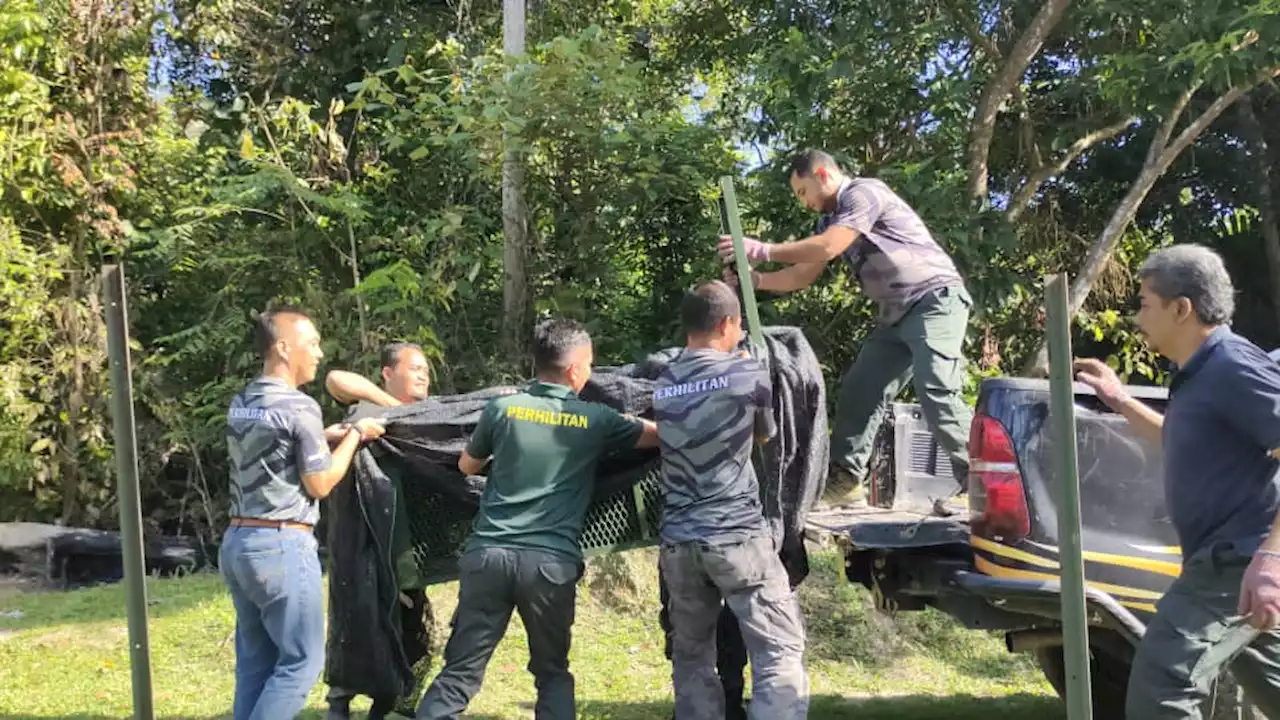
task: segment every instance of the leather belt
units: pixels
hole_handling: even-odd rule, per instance
[[[273,528],[280,530],[287,529],[296,529],[311,532],[314,530],[313,525],[294,521],[272,520],[260,518],[242,517],[231,517],[229,524],[232,527],[250,527]]]

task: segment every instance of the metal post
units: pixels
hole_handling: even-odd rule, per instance
[[[751,280],[751,268],[745,254],[744,239],[732,176],[723,176],[720,181],[722,194],[722,222],[727,225],[727,231],[732,237],[735,253],[735,267],[743,298],[748,326],[748,335],[754,356],[763,362],[767,362],[767,351],[763,341],[754,289]]]
[[[1068,297],[1068,279],[1064,273],[1046,277],[1046,302],[1051,393],[1050,420],[1058,453],[1055,472],[1059,480],[1058,517],[1061,575],[1061,593],[1068,718],[1072,720],[1090,720],[1092,716],[1088,631],[1082,552],[1077,442],[1074,406],[1075,400]]]
[[[122,264],[103,265],[106,319],[112,390],[112,408],[121,533],[121,548],[125,582],[134,714],[135,720],[154,720],[147,615],[146,576],[142,532],[135,422],[132,392],[124,270]]]

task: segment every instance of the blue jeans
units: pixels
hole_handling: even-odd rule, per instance
[[[231,594],[236,613],[235,645],[236,649],[235,693],[233,714],[234,720],[282,720],[295,717],[305,706],[307,695],[323,671],[325,643],[323,600],[321,573],[314,534],[296,529],[232,527],[225,532],[220,550],[220,570]]]

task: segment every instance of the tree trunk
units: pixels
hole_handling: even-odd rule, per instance
[[[359,287],[362,281],[359,269],[359,261],[358,246],[352,222],[349,218],[346,223],[349,240],[349,251],[353,282],[353,291],[355,295],[359,328],[359,341],[362,352],[369,352],[369,338],[364,297],[359,292]]]
[[[1182,114],[1199,87],[1198,83],[1193,85],[1179,98],[1157,132],[1148,151],[1143,167],[1127,193],[1115,209],[1105,228],[1090,248],[1077,275],[1071,284],[1068,311],[1071,317],[1082,308],[1096,280],[1151,189],[1177,157],[1188,147],[1228,108],[1259,84],[1280,73],[1280,68],[1270,68],[1255,76],[1251,81],[1233,88],[1220,96],[1175,138],[1170,140]],[[1048,376],[1048,359],[1046,342],[1042,338],[1024,369],[1024,374],[1031,376]]]
[[[1270,158],[1271,154],[1263,128],[1255,112],[1251,95],[1240,99],[1238,106],[1243,132],[1258,181],[1258,195],[1255,199],[1261,218],[1261,227],[1271,283],[1271,295],[1276,325],[1280,329],[1280,220],[1277,215]]]
[[[502,174],[502,202],[504,245],[503,263],[504,267],[502,347],[508,357],[520,361],[527,358],[530,338],[531,298],[528,270],[529,246],[528,217],[523,196],[524,170],[521,157],[515,149],[509,147],[505,150]],[[504,52],[508,55],[523,54],[525,46],[525,0],[503,0],[503,36]]]
[[[971,128],[968,153],[970,199],[977,205],[987,200],[989,174],[988,157],[1000,108],[1004,101],[1020,82],[1027,68],[1065,13],[1071,0],[1046,0],[1007,56],[997,72],[987,83],[980,97]]]

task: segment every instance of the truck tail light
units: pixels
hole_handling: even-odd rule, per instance
[[[987,415],[978,414],[972,423],[969,440],[970,466],[969,486],[971,527],[974,534],[991,540],[1004,541],[1023,539],[1030,533],[1030,518],[1022,479],[1011,438],[999,421]]]

